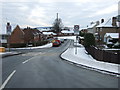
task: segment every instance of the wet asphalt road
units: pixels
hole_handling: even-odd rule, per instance
[[[95,71],[84,69],[75,65],[71,64],[66,61],[63,60],[59,57],[61,53],[69,47],[73,47],[73,43],[71,40],[67,40],[66,42],[59,47],[54,47],[46,49],[27,50],[21,51],[25,53],[24,54],[3,58],[3,73],[2,78],[3,76],[3,83],[11,73],[15,70],[16,70],[15,74],[14,74],[5,87],[6,88],[118,88],[118,79],[117,77],[104,74]]]

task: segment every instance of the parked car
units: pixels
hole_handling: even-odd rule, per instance
[[[53,46],[60,46],[61,44],[60,40],[54,40],[53,42]]]
[[[64,41],[67,41],[67,39],[64,39]]]
[[[61,43],[64,43],[64,39],[60,39]]]

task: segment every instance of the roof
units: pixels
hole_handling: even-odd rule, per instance
[[[106,33],[105,36],[108,37],[108,36],[112,38],[119,38],[119,33]]]
[[[98,24],[95,23],[89,26],[88,27],[88,28],[92,28],[96,26]]]
[[[102,27],[116,27],[116,26],[113,26],[112,23],[112,19],[111,18],[105,22],[100,24],[101,25],[95,26],[99,28]],[[119,23],[117,22],[117,28],[119,25]]]
[[[103,23],[97,26],[98,28],[101,27],[113,27],[112,24],[106,24],[106,22]]]
[[[43,32],[43,34],[48,35],[52,35],[50,34],[56,35],[58,35],[52,32]]]
[[[37,27],[38,30],[43,31],[50,31],[52,27]]]
[[[84,28],[80,28],[80,32],[82,30],[86,30],[88,28],[86,27]]]
[[[24,29],[21,29],[19,25],[17,25],[12,32],[16,29],[18,29],[24,34],[25,34],[23,30]]]
[[[74,33],[74,31],[72,30],[69,31],[65,30],[60,31],[63,33]]]

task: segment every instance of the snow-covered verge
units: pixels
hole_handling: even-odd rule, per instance
[[[105,50],[109,50],[113,51],[113,50],[117,51],[120,50],[120,49],[102,49]]]
[[[62,58],[71,62],[82,65],[93,68],[101,70],[110,72],[120,74],[119,70],[118,72],[118,67],[120,67],[120,65],[111,63],[104,62],[98,61],[94,59],[90,56],[85,53],[85,51],[84,47],[80,48],[81,47],[77,47],[77,54],[75,54],[75,48],[68,48],[61,56]]]
[[[0,55],[9,54],[13,53],[11,52],[0,52]]]
[[[4,56],[17,55],[21,53],[22,52],[2,52],[1,54],[0,52],[0,56],[4,57]]]
[[[46,48],[51,48],[52,47],[52,43],[48,43],[48,44],[42,46],[32,47],[20,48],[14,48],[17,49],[33,49]],[[12,49],[13,49],[13,48],[12,47]]]

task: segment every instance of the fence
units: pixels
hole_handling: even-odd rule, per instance
[[[86,51],[90,54],[91,54],[91,56],[95,59],[99,61],[110,62],[111,63],[120,64],[120,50],[116,51],[117,52],[112,52],[99,49],[100,48],[92,47],[86,47]]]

